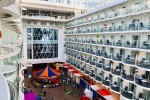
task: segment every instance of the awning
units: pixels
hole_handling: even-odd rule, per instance
[[[97,85],[91,85],[90,87],[94,90],[96,91],[100,89]]]
[[[100,94],[100,95],[105,96],[111,95],[110,92],[105,89],[100,89],[96,91]]]
[[[71,66],[69,66],[64,66],[64,68],[67,68]]]
[[[71,72],[74,74],[78,73],[80,72],[75,69],[75,70]]]
[[[72,71],[71,72],[75,70],[73,69],[68,69],[68,71]]]
[[[98,93],[102,96],[107,100],[116,100],[114,98],[110,93],[110,92],[105,89],[100,89],[96,91],[98,92],[96,93]]]
[[[69,64],[65,63],[64,62],[63,66],[69,66]]]
[[[81,99],[79,100],[90,100],[90,98],[88,97],[81,97]]]
[[[75,74],[74,75],[78,77],[83,76],[81,74],[77,73]]]

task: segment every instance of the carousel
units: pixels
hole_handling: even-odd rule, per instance
[[[60,74],[59,70],[57,70],[53,69],[48,66],[47,67],[38,71],[34,71],[33,74],[33,78],[34,82],[32,82],[35,86],[35,87],[39,86],[44,87],[50,86],[52,84],[58,84],[60,82],[59,79]]]

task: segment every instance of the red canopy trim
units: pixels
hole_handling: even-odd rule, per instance
[[[70,66],[66,68],[67,70],[72,69],[74,69]]]
[[[63,66],[69,66],[69,64],[65,63],[64,62]]]
[[[90,98],[88,97],[81,97],[81,99],[79,100],[90,100]]]
[[[80,73],[76,70],[71,72],[73,73],[74,74]]]
[[[106,96],[111,95],[110,92],[105,89],[100,89],[96,91],[103,96]]]

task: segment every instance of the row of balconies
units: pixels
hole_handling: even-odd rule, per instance
[[[105,32],[113,32],[128,31],[135,31],[146,30],[150,30],[150,25],[149,24],[145,24],[142,22],[138,23],[135,23],[125,24],[118,26],[115,27],[114,25],[109,27],[108,26],[104,27],[92,28],[94,29],[90,28],[86,29],[82,29],[76,30],[66,31],[65,34],[70,34],[85,33],[90,33]]]
[[[139,13],[139,14],[143,11],[145,13],[144,11],[149,9],[148,5],[146,3],[145,7],[144,5],[139,6],[135,8],[136,7],[129,9],[131,8],[126,8],[122,9],[112,10],[111,12],[105,11],[107,12],[102,12],[99,14],[95,14],[95,17],[91,16],[87,17],[89,18],[85,17],[87,18],[82,18],[72,22],[70,22],[65,26],[67,27],[71,27],[77,25],[85,24],[91,22],[96,22],[102,20],[107,20],[108,18],[108,20],[113,18],[117,18],[125,16],[129,16],[133,14]]]
[[[97,51],[95,54],[92,50],[87,49],[87,51],[86,49],[83,53],[83,50],[79,53],[84,54],[89,54],[90,57],[86,60],[86,58],[79,55],[79,56],[75,54],[77,53],[71,52],[66,52],[72,56],[76,57],[82,60],[84,60],[88,63],[90,63],[90,61],[87,61],[89,60],[90,60],[92,65],[96,65],[95,57],[99,57],[111,59],[115,61],[120,61],[120,63],[130,64],[131,66],[135,66],[134,65],[139,67],[142,68],[146,69],[150,69],[150,61],[148,59],[144,58],[143,57],[140,61],[134,57],[130,55],[125,56],[123,55],[118,54],[120,53],[116,53],[115,55],[111,53],[112,54],[108,54],[106,51],[100,50],[102,51],[98,50]],[[93,62],[92,59],[91,59],[88,59],[92,57],[90,56],[92,55],[93,57]],[[80,51],[79,49],[76,50]],[[72,47],[71,49],[73,49]]]
[[[33,17],[40,17],[45,18],[58,19],[64,19],[64,20],[68,18],[65,16],[59,16],[47,14],[41,13],[24,13],[23,11],[22,15],[24,16]]]
[[[113,40],[106,40],[102,39],[98,40],[97,41],[92,39],[90,40],[91,39],[87,40],[81,40],[69,38],[69,39],[66,38],[65,40],[68,42],[77,42],[81,43],[96,44],[101,45],[116,46],[122,47],[133,48],[146,49],[150,49],[150,41],[146,41],[134,40],[129,41],[131,40],[122,41],[124,40],[115,40],[117,41]]]
[[[80,59],[80,57],[76,57],[76,59],[83,61],[87,64],[89,64],[93,66],[96,66],[97,69],[101,68],[102,69],[108,72],[110,72],[115,75],[120,76],[121,76],[125,79],[131,81],[135,81],[136,78],[139,78],[139,76],[135,77],[137,76],[133,74],[135,73],[130,73],[126,74],[128,73],[124,70],[122,69],[124,68],[119,68],[119,66],[116,66],[116,68],[111,68],[111,63],[107,64],[102,63],[102,61],[97,62],[99,63],[90,60],[88,59]],[[76,61],[75,63],[71,61],[69,61],[72,65],[77,66],[78,66],[78,69],[80,65],[77,65]],[[150,87],[150,84],[146,83],[148,84],[140,84],[139,82],[139,85],[143,85],[147,87]],[[142,79],[146,80],[148,79],[145,79],[145,75],[140,76],[142,77]],[[87,71],[89,70],[84,69],[80,69],[88,73]],[[134,66],[133,69],[134,70],[135,70]],[[136,81],[137,83],[138,85],[138,81]],[[73,55],[72,57],[74,57]],[[150,81],[146,81],[148,82]]]
[[[80,65],[78,64],[77,66],[77,63],[74,63],[70,60],[68,60],[66,61],[75,67],[79,70],[80,70],[84,73],[87,74],[92,78],[101,83],[105,86],[118,93],[122,93],[120,94],[122,95],[128,99],[140,100],[144,100],[145,97],[141,94],[144,94],[142,93],[137,94],[140,96],[136,96],[136,93],[132,91],[131,90],[128,86],[126,86],[123,88],[119,82],[116,81],[112,82],[114,81],[110,78],[106,76],[107,77],[102,76],[106,73],[103,72],[103,74],[101,73],[96,74],[94,71],[86,70],[84,69],[86,68],[81,67],[79,68]],[[144,87],[146,84],[144,83],[142,83],[138,85],[143,85]],[[123,77],[125,76],[124,75],[126,74],[122,74],[122,78],[127,79]],[[147,84],[149,86],[150,89],[150,82],[148,83]],[[135,82],[138,84],[136,81]],[[143,84],[145,84],[144,86]],[[131,77],[132,79],[132,76]]]

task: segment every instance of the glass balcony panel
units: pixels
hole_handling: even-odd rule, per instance
[[[150,69],[150,60],[145,60],[147,59],[143,58],[142,59],[137,65],[142,68]]]
[[[123,95],[125,97],[129,99],[132,100],[132,97],[133,97],[133,92],[132,91],[128,91],[128,89],[126,89],[126,86],[125,89],[123,89],[121,88],[121,95]],[[129,88],[127,87],[127,88]]]
[[[104,79],[106,80],[102,79],[102,83],[107,86],[110,86],[110,80],[106,79]]]
[[[122,78],[123,78],[130,81],[134,81],[134,74],[128,74],[124,71],[126,70],[122,70]]]
[[[135,76],[135,83],[141,86],[148,88],[150,88],[150,80],[148,78],[147,79],[145,75],[142,75],[142,77],[138,76]]]
[[[128,56],[123,58],[123,62],[129,64],[135,65],[135,59],[137,58],[133,57],[129,57],[131,56],[129,54]]]
[[[120,92],[120,86],[116,85],[118,84],[112,84],[111,82],[111,89],[117,92]]]

